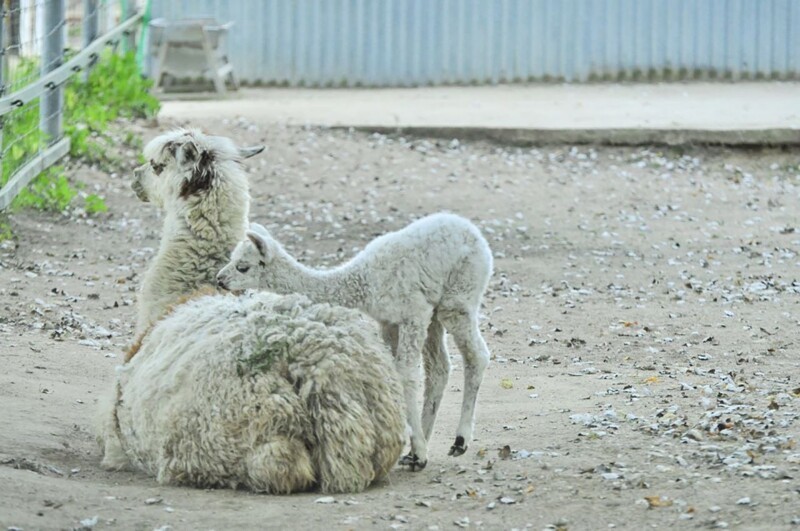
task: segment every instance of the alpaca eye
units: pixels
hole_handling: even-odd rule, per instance
[[[236,270],[241,273],[247,273],[251,266],[240,264],[236,266]]]
[[[156,163],[153,159],[152,161],[151,159],[150,164],[153,170],[156,175],[160,175],[164,169],[166,165],[162,163]]]

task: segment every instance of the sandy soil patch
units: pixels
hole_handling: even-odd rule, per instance
[[[430,464],[422,473],[396,469],[387,482],[361,494],[329,498],[313,493],[283,497],[166,487],[141,474],[100,470],[92,423],[97,397],[105,393],[125,346],[132,341],[136,289],[159,240],[160,217],[155,207],[137,202],[127,176],[74,165],[70,172],[106,197],[110,212],[96,217],[19,212],[11,217],[18,239],[0,248],[0,524],[6,528],[37,529],[389,529],[500,529],[787,528],[800,522],[800,363],[798,359],[800,212],[800,171],[795,154],[774,150],[551,147],[535,149],[271,126],[240,120],[192,121],[192,125],[248,143],[267,142],[269,150],[251,163],[253,219],[267,226],[296,255],[309,264],[327,267],[351,256],[372,238],[428,213],[446,209],[469,217],[483,229],[495,253],[496,269],[483,310],[482,328],[494,357],[479,396],[476,439],[462,458],[446,456],[457,424],[462,375],[460,357],[452,347],[454,369],[430,446]],[[175,124],[142,129],[147,139]]]

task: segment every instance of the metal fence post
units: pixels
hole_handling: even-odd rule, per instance
[[[83,36],[82,43],[82,47],[86,48],[90,43],[98,37],[98,0],[84,0],[83,6],[84,12],[83,26],[82,30]],[[83,71],[83,76],[85,82],[88,78],[92,66],[91,65]]]
[[[131,51],[135,53],[136,49],[136,28],[132,28],[125,39],[125,51],[127,52]],[[137,0],[127,0],[127,12],[123,13],[123,19],[126,20],[136,15],[138,11],[137,4]]]
[[[55,69],[63,63],[63,54],[66,42],[65,6],[66,0],[44,0],[44,38],[41,71],[43,75]],[[48,91],[40,97],[40,128],[45,133],[47,144],[55,143],[62,135],[62,121],[63,91],[62,87],[51,84],[44,85]]]
[[[6,30],[6,10],[5,8],[6,2],[0,0],[0,97],[5,96],[6,90],[4,78],[5,68],[6,40],[5,42]],[[3,130],[5,118],[4,116],[0,116],[0,180],[2,179],[3,171],[4,146],[3,145]]]

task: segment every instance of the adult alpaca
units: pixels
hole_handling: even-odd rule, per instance
[[[402,404],[402,388],[390,354],[373,321],[357,311],[326,304],[315,304],[300,295],[283,296],[261,292],[243,296],[219,295],[201,296],[180,304],[154,324],[128,354],[128,361],[118,369],[112,393],[101,405],[97,432],[105,468],[117,469],[133,467],[155,476],[160,483],[204,487],[246,488],[258,492],[285,494],[317,488],[323,492],[357,492],[389,474],[402,452],[406,427]]]
[[[144,148],[145,163],[135,170],[132,188],[141,201],[156,203],[165,213],[159,250],[144,275],[138,302],[137,335],[141,335],[176,300],[206,285],[214,286],[216,273],[226,262],[231,250],[244,235],[248,222],[250,196],[247,177],[241,166],[241,161],[263,151],[264,146],[239,148],[229,138],[206,135],[195,129],[178,129],[154,138]]]
[[[488,244],[477,227],[464,218],[452,214],[440,213],[416,221],[403,229],[377,238],[349,262],[329,270],[316,270],[300,264],[260,225],[252,224],[246,239],[235,247],[229,263],[218,274],[219,287],[226,289],[262,288],[279,293],[301,293],[318,302],[327,302],[364,311],[382,325],[383,335],[392,348],[403,385],[408,423],[411,429],[411,453],[400,462],[413,470],[425,468],[427,461],[427,445],[448,378],[450,365],[444,337],[445,329],[452,335],[464,361],[464,390],[460,420],[449,455],[463,455],[473,435],[477,395],[490,354],[478,328],[479,307],[492,272],[492,256]],[[420,386],[420,361],[425,367],[425,389],[424,404],[421,414],[417,403]]]

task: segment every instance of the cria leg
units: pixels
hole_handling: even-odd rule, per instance
[[[423,361],[425,368],[425,389],[422,416],[422,423],[423,431],[426,441],[430,440],[435,419],[440,406],[449,375],[450,369],[450,363],[446,345],[444,327],[434,315],[428,328],[426,341],[423,350]]]
[[[407,420],[411,430],[411,453],[400,460],[400,464],[409,466],[412,470],[423,469],[427,464],[427,443],[423,432],[418,398],[421,385],[421,353],[426,333],[426,327],[417,323],[399,325],[398,334],[398,342],[396,358],[397,367],[403,383]]]
[[[447,329],[453,336],[455,342],[464,359],[464,388],[461,414],[455,441],[448,454],[456,456],[462,455],[466,451],[468,443],[472,440],[474,427],[475,411],[477,396],[490,356],[488,349],[479,331],[477,316],[474,312],[465,311],[449,313],[444,321]]]

